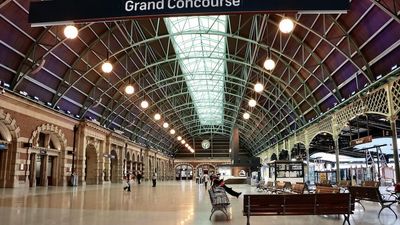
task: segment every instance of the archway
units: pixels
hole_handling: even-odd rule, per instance
[[[110,179],[112,183],[119,183],[118,176],[118,158],[117,154],[115,150],[112,150],[110,154]]]
[[[9,143],[11,140],[11,134],[8,129],[4,124],[0,122],[0,178],[1,184],[0,182],[0,187],[5,187],[6,179],[7,167],[10,163],[8,159],[7,159],[10,154],[6,154],[9,152]]]
[[[351,181],[353,185],[360,184],[365,181],[373,181],[380,182],[384,185],[392,185],[395,178],[393,154],[393,140],[392,138],[393,134],[390,122],[386,116],[379,113],[369,112],[357,116],[348,121],[341,130],[339,138],[341,156],[351,157],[352,158],[351,162],[344,164],[345,160],[341,160],[341,171],[346,168],[349,172]],[[397,120],[397,136],[399,133],[399,123]],[[400,143],[399,139],[397,139],[397,143]]]
[[[216,167],[214,165],[207,163],[205,164],[200,164],[197,166],[196,167],[196,176],[200,177],[200,178],[205,174],[214,174],[218,171],[216,171]],[[225,176],[224,174],[221,175]]]
[[[301,161],[306,160],[307,157],[306,152],[306,148],[304,144],[299,142],[300,143],[295,144],[291,150],[290,153],[291,153],[290,156],[291,160],[296,160]]]
[[[275,154],[277,153],[273,153],[271,156],[271,161],[274,161],[278,159],[277,155]]]
[[[85,178],[86,184],[97,184],[99,183],[98,176],[98,166],[97,161],[98,163],[98,157],[96,149],[94,145],[93,144],[89,144],[86,148],[86,152],[85,169]]]
[[[310,142],[309,148],[310,162],[310,166],[308,174],[310,183],[336,184],[337,177],[336,170],[336,166],[335,147],[334,140],[332,134],[326,132],[322,132],[315,135],[313,139]]]
[[[193,178],[193,166],[189,164],[180,164],[175,167],[176,180],[192,180]]]

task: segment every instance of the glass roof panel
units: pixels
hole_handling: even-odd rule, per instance
[[[227,16],[197,16],[193,17],[180,17],[166,18],[165,21],[169,34],[174,34],[171,39],[176,53],[192,99],[198,115],[201,125],[219,125],[223,124],[224,112],[223,108],[224,94],[226,47],[226,38],[222,35],[209,34],[209,31],[225,33],[227,28]]]

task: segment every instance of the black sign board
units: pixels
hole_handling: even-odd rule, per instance
[[[180,16],[187,15],[224,15],[242,13],[274,13],[291,12],[314,13],[342,13],[347,11],[350,5],[349,0],[50,0],[46,1],[36,1],[30,3],[29,17],[29,21],[33,26],[56,25],[78,22],[116,20],[132,18],[149,17]]]

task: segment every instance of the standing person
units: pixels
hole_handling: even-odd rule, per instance
[[[137,175],[137,181],[139,185],[141,182],[141,180],[142,176],[140,170]]]
[[[157,173],[154,172],[152,176],[152,180],[153,186],[151,187],[156,187]]]
[[[205,184],[205,189],[207,189],[207,185],[210,180],[210,178],[208,174],[206,172],[203,176],[204,186]]]

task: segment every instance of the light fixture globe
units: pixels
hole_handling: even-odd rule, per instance
[[[133,85],[129,84],[125,87],[125,93],[129,95],[133,94],[135,90],[134,89]]]
[[[262,92],[264,90],[264,86],[260,83],[256,83],[254,86],[254,90],[258,93]]]
[[[157,121],[161,119],[161,115],[158,113],[157,112],[154,116],[154,119]]]
[[[176,133],[177,132],[173,129],[171,129],[170,131],[170,135],[171,133],[172,135]]]
[[[181,135],[180,137],[179,135],[177,138],[178,141],[181,141],[182,139]]]
[[[110,73],[113,69],[113,67],[111,63],[107,61],[103,63],[101,67],[103,72],[106,73]]]
[[[69,25],[64,28],[64,34],[66,38],[71,39],[75,39],[78,35],[78,30],[75,26],[71,25]]]
[[[246,120],[248,120],[250,118],[250,114],[246,112],[246,113],[243,114],[243,118]]]
[[[144,109],[148,108],[149,106],[149,104],[147,100],[143,100],[141,103],[141,107]]]
[[[279,28],[282,33],[290,33],[294,28],[294,24],[292,20],[288,18],[285,18],[281,20],[279,24]]]
[[[248,103],[249,106],[251,107],[255,107],[257,104],[256,100],[252,99],[250,99]]]
[[[186,141],[182,139],[181,142],[183,144],[187,143],[186,142]]]
[[[168,128],[169,126],[170,125],[166,122],[164,122],[163,125],[164,128]]]
[[[270,58],[267,58],[264,63],[264,68],[267,70],[272,70],[274,69],[276,65],[275,61]]]
[[[187,144],[185,144],[185,147],[189,147],[189,145]]]

